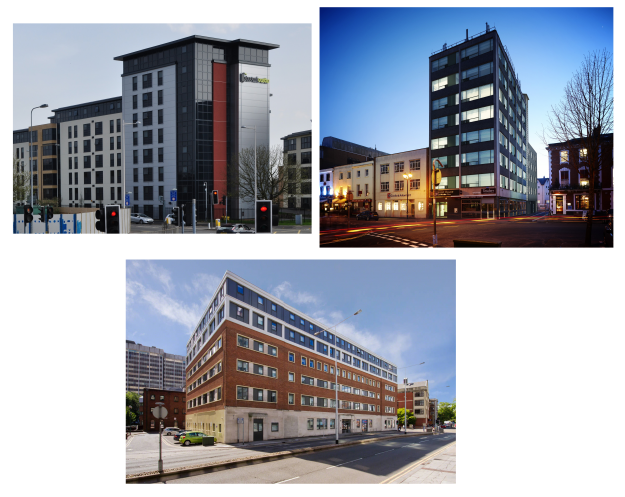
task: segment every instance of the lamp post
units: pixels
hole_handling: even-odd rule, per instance
[[[339,424],[338,405],[338,368],[337,357],[338,351],[335,345],[335,351],[334,355],[335,363],[335,436],[335,443],[338,444],[339,442],[339,433],[338,428]],[[336,327],[348,319],[362,312],[361,308],[355,313],[351,316],[349,316],[342,321],[328,328],[319,331],[313,334],[316,336],[323,332],[333,328],[336,333]]]
[[[208,209],[207,190],[207,183],[205,182],[202,184],[204,185],[205,193],[205,199],[206,203],[205,212],[205,217],[208,221]]]
[[[29,169],[30,175],[31,197],[31,203],[30,201],[31,207],[34,203],[33,188],[33,182],[32,159],[32,119],[33,111],[38,108],[47,108],[49,104],[43,104],[32,109],[31,110],[31,124],[29,130]]]
[[[256,136],[256,127],[255,125],[253,126],[241,126],[242,129],[254,129],[254,187],[255,203],[257,199],[257,163]],[[254,205],[254,210],[255,212],[256,208]]]
[[[141,124],[141,122],[140,121],[129,123],[125,123],[123,117],[122,118],[122,172],[123,172],[122,176],[123,178],[122,191],[125,191],[125,176],[126,172],[125,167],[125,128],[124,126],[132,124]],[[131,192],[126,192],[129,193]]]
[[[407,220],[408,218],[408,205],[409,199],[408,201],[409,193],[409,179],[412,178],[412,174],[410,173],[406,173],[408,174],[403,174],[403,176],[406,180],[406,184],[407,200],[406,211],[407,209]]]

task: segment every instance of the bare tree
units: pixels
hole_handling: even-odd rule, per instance
[[[27,204],[30,194],[30,172],[24,170],[23,166],[20,167],[20,162],[18,159],[14,159],[13,170],[13,200],[14,204],[20,202],[26,202]]]
[[[543,130],[543,140],[547,147],[550,142],[564,143],[570,149],[576,146],[586,149],[589,178],[589,206],[585,240],[585,246],[591,246],[593,213],[595,206],[594,197],[595,189],[598,184],[601,167],[600,146],[606,139],[601,136],[613,132],[613,71],[612,54],[605,49],[591,53],[584,58],[580,68],[566,85],[563,99],[557,106],[553,106],[548,116],[548,131]]]
[[[299,183],[301,179],[301,169],[298,164],[287,164],[281,147],[277,145],[270,148],[258,146],[256,152],[257,185],[258,199],[277,201],[280,196],[287,192],[290,183]],[[239,192],[239,197],[248,202],[254,202],[254,147],[244,149],[236,156],[228,166],[230,170],[231,183],[235,190]]]

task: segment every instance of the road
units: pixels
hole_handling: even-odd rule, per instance
[[[453,240],[472,240],[492,242],[502,242],[502,247],[579,247],[584,245],[586,222],[579,218],[560,216],[548,216],[545,212],[534,215],[500,219],[483,219],[437,220],[436,224],[439,247],[453,247]],[[411,248],[432,247],[433,220],[409,221],[382,219],[378,221],[352,221],[349,229],[344,227],[325,229],[320,232],[320,247],[407,247]],[[604,220],[593,221],[592,246],[603,247]]]
[[[131,234],[163,234],[162,225],[160,221],[152,224],[141,224],[135,223],[131,224]],[[286,225],[274,227],[273,234],[311,234],[311,225],[302,226],[304,225]],[[208,229],[206,224],[202,224],[197,226],[196,227],[196,234],[216,234],[215,229]],[[193,234],[192,226],[185,226],[185,235],[189,234]],[[169,233],[169,234],[173,234],[171,227]]]
[[[333,436],[297,438],[259,443],[235,444],[218,444],[212,447],[206,447],[199,445],[184,447],[174,441],[172,436],[163,436],[163,469],[169,469],[205,463],[210,463],[243,457],[247,457],[300,448],[332,444],[334,440]],[[149,471],[156,471],[158,467],[158,434],[139,433],[127,441],[126,452],[126,474],[136,474]],[[386,431],[345,436],[341,436],[341,441],[352,441],[367,438],[373,438],[400,434]],[[417,440],[416,436],[410,439]]]
[[[430,457],[434,452],[456,441],[456,433],[446,433],[442,435],[418,437],[398,437],[392,440],[385,440],[362,445],[348,446],[330,450],[316,452],[280,460],[210,473],[203,475],[168,481],[167,484],[193,483],[268,483],[277,484],[346,483],[394,483],[396,477],[415,464],[418,460]]]

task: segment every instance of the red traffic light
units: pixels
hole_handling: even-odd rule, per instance
[[[267,211],[267,207],[265,206],[261,206],[260,209],[261,212],[263,212]]]
[[[114,211],[112,211],[111,214],[112,217],[116,216],[116,212]]]

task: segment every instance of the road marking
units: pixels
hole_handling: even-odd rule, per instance
[[[381,454],[395,450],[396,449],[392,449],[378,453],[377,453],[373,455],[377,455]]]
[[[330,469],[344,465],[349,463],[354,462],[358,460],[360,460],[363,458],[360,458],[347,462],[334,466],[331,466],[325,469]]]
[[[379,483],[384,484],[391,483],[407,473],[413,469],[417,466],[433,458],[437,455],[456,443],[455,441],[444,446],[440,449],[433,453],[429,456],[418,460],[413,464],[401,471],[396,475],[390,477]]]
[[[279,482],[275,483],[278,484],[294,480],[295,479],[299,478],[300,477],[297,477],[289,479]]]

